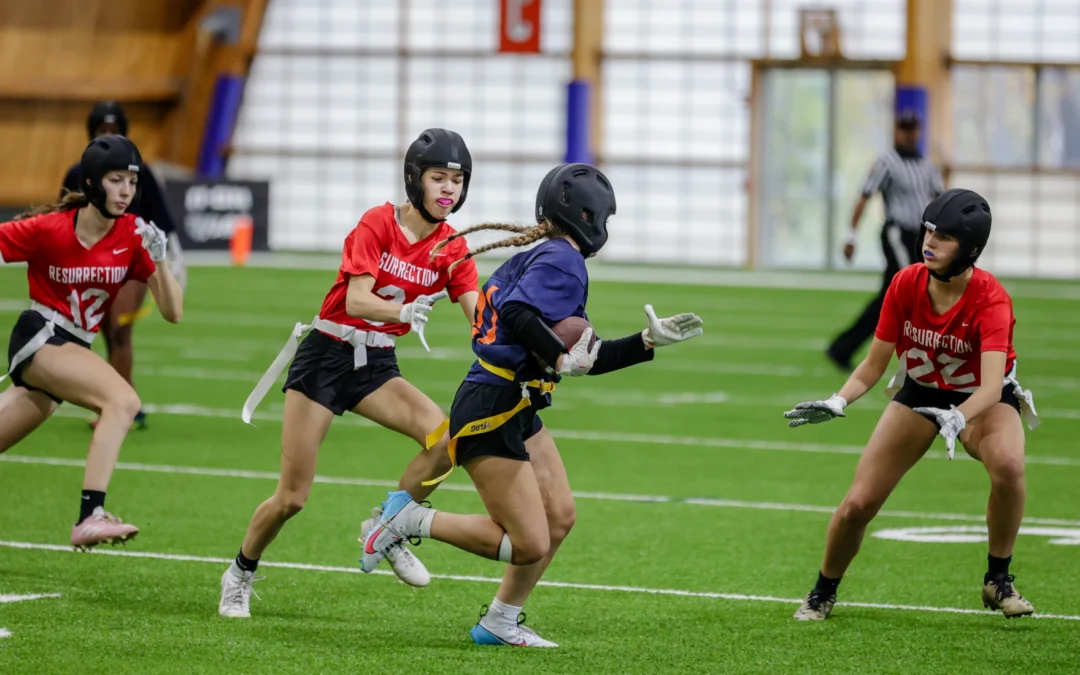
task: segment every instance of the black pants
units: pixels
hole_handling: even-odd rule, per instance
[[[828,353],[833,360],[846,367],[850,367],[853,356],[869,338],[873,336],[880,314],[885,294],[894,276],[903,268],[921,259],[919,252],[919,232],[905,229],[891,222],[886,222],[881,233],[881,244],[887,262],[880,291],[870,302],[852,325],[835,339],[828,349]]]

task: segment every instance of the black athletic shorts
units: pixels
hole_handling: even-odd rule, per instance
[[[283,391],[294,389],[339,416],[355,407],[365,398],[393,379],[401,376],[394,348],[367,348],[367,365],[354,371],[354,350],[351,344],[334,339],[317,330],[312,330],[301,343],[289,369]]]
[[[971,394],[926,387],[918,384],[911,378],[906,378],[902,388],[895,395],[892,400],[910,408],[921,407],[929,407],[947,409],[954,405],[959,406],[967,400]],[[1008,383],[1003,386],[1001,393],[1001,402],[1015,408],[1019,413],[1021,409],[1019,400],[1015,394],[1013,385]]]
[[[534,389],[529,389],[532,402],[530,406],[521,410],[499,427],[481,434],[459,437],[456,442],[456,464],[462,465],[472,458],[483,456],[496,456],[522,461],[530,461],[524,442],[542,430],[543,424],[537,412],[548,406],[546,398]],[[451,408],[449,433],[452,438],[463,428],[480,420],[512,410],[522,400],[520,384],[510,384],[503,386],[464,381],[459,387]]]
[[[36,311],[28,310],[22,313],[13,328],[9,342],[8,359],[9,367],[16,353],[24,347],[47,323],[46,318]],[[46,391],[27,385],[21,375],[33,360],[34,354],[20,363],[10,374],[11,379],[14,384],[31,391],[41,391],[58,404],[63,402],[61,399]],[[90,345],[60,327],[56,325],[54,335],[47,340],[46,344],[59,346],[68,343],[74,343],[88,349]]]

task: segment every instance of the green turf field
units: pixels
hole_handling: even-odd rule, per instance
[[[334,272],[199,268],[192,271],[184,323],[178,326],[147,318],[136,328],[138,386],[150,415],[150,430],[129,435],[109,492],[109,510],[143,529],[128,547],[76,555],[68,547],[89,436],[85,412],[69,407],[0,460],[0,595],[59,594],[0,606],[0,673],[109,673],[528,672],[559,673],[1002,672],[1073,673],[1080,669],[1080,448],[1080,317],[1076,300],[1016,298],[1020,380],[1034,391],[1044,426],[1029,435],[1027,534],[1020,536],[1013,564],[1018,586],[1045,618],[1010,621],[982,610],[979,596],[987,549],[983,543],[921,543],[870,536],[844,582],[832,620],[811,626],[789,618],[816,577],[829,514],[846,490],[861,448],[886,401],[878,388],[835,423],[789,430],[780,414],[796,402],[833,394],[843,380],[820,356],[826,340],[858,311],[868,295],[850,292],[594,283],[588,313],[602,336],[617,337],[643,328],[642,304],[650,301],[661,315],[696,310],[706,321],[705,337],[661,351],[654,362],[626,372],[563,383],[544,419],[558,441],[579,499],[576,527],[526,608],[531,628],[562,645],[555,651],[478,648],[467,636],[503,567],[431,541],[415,550],[437,579],[416,591],[387,576],[358,575],[358,526],[416,451],[410,441],[352,417],[336,422],[320,456],[319,477],[306,509],[289,524],[264,559],[251,621],[218,618],[219,577],[238,547],[254,507],[272,492],[278,463],[282,395],[270,394],[253,429],[239,421],[240,405],[297,320],[311,320]],[[907,478],[870,529],[978,527],[989,483],[980,465],[967,459],[947,462],[941,443]],[[445,407],[471,361],[468,327],[456,306],[440,304],[426,332],[434,353],[426,354],[411,335],[398,343],[403,374]],[[22,269],[0,270],[0,329],[6,336],[26,293]],[[481,512],[480,502],[460,470],[431,498],[438,509]]]

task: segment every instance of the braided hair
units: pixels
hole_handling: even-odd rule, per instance
[[[475,256],[495,249],[526,246],[542,239],[563,236],[564,232],[559,227],[547,220],[545,220],[534,226],[523,226],[505,223],[485,223],[474,226],[453,234],[436,244],[431,253],[432,258],[451,241],[469,234],[480,231],[493,230],[516,232],[518,236],[508,238],[500,241],[478,247],[450,265],[447,272],[452,272],[456,266]]]

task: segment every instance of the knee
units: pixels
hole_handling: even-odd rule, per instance
[[[110,349],[127,349],[131,347],[132,341],[132,325],[121,325],[114,323],[108,326],[108,341]]]
[[[447,472],[452,468],[453,464],[448,452],[449,444],[449,436],[444,434],[443,438],[425,452],[432,475],[440,476]]]
[[[849,525],[864,526],[870,523],[882,506],[882,502],[871,498],[865,495],[848,495],[839,506],[836,513],[841,520]]]
[[[286,491],[275,494],[275,500],[279,516],[282,520],[286,520],[294,516],[300,512],[305,505],[308,495],[308,491]]]
[[[127,385],[124,391],[118,393],[111,397],[106,406],[128,418],[134,419],[141,409],[141,400],[136,392]]]
[[[513,549],[511,559],[512,564],[520,566],[531,565],[539,562],[545,558],[549,550],[549,539],[544,532],[520,536],[512,541]]]
[[[1006,459],[996,461],[989,469],[990,476],[992,485],[996,487],[1013,487],[1023,483],[1025,470],[1024,459],[1021,455],[1020,457],[1010,457]]]
[[[554,506],[548,514],[548,519],[549,535],[550,541],[553,546],[560,544],[568,536],[576,521],[576,508],[572,499],[568,499],[567,503]]]

